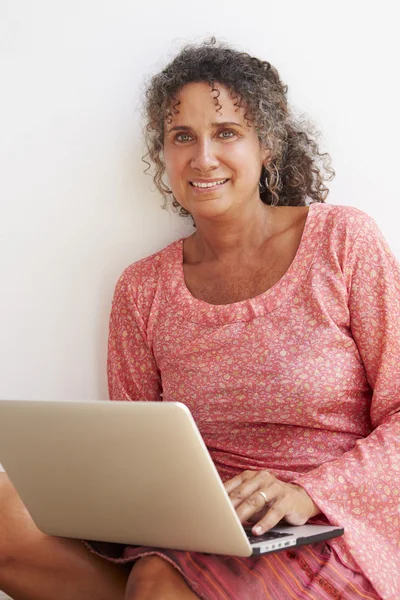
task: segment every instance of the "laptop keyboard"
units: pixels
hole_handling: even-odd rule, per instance
[[[269,531],[261,535],[255,536],[251,534],[251,530],[245,530],[247,536],[250,543],[258,543],[262,542],[275,540],[280,538],[293,537],[292,534],[284,533]]]

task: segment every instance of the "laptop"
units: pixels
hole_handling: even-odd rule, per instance
[[[312,525],[299,526],[279,525],[260,537],[252,535],[251,528],[242,526],[189,409],[180,402],[116,401],[46,401],[0,400],[0,461],[38,528],[44,533],[54,536],[245,557],[277,551],[343,535],[342,527]]]

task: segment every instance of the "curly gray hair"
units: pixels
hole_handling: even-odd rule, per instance
[[[238,109],[244,107],[246,121],[253,124],[256,129],[261,146],[271,150],[271,161],[263,167],[260,175],[261,199],[265,204],[298,206],[318,202],[324,202],[329,192],[323,181],[332,180],[335,174],[329,154],[320,152],[316,140],[317,133],[307,120],[298,121],[291,112],[286,98],[288,87],[283,84],[277,71],[270,63],[231,48],[213,37],[197,45],[193,44],[186,45],[174,59],[159,73],[153,76],[147,86],[144,104],[146,119],[144,131],[147,152],[142,159],[148,166],[146,172],[154,165],[153,182],[164,198],[163,209],[172,195],[172,207],[182,216],[189,216],[189,212],[180,205],[164,182],[165,164],[163,159],[164,127],[178,111],[177,93],[187,84],[194,82],[205,82],[210,85],[217,111],[221,108],[218,98],[220,93],[215,87],[216,82],[227,88]]]

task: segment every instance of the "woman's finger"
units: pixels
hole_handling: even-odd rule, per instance
[[[270,529],[278,524],[284,517],[286,513],[286,506],[287,502],[283,499],[284,500],[278,500],[270,507],[265,515],[252,529],[253,533],[257,535],[261,535]]]
[[[263,533],[273,527],[283,518],[289,523],[293,525],[302,525],[306,523],[308,519],[318,514],[319,510],[308,495],[303,489],[293,484],[284,484],[284,494],[278,494],[275,501],[270,507],[266,514],[260,520],[253,529],[254,533]],[[261,527],[260,531],[256,531],[256,527]]]
[[[231,500],[235,508],[238,508],[247,498],[256,493],[260,496],[258,499],[263,498],[263,493],[267,497],[263,499],[263,508],[270,505],[276,498],[281,497],[283,492],[282,483],[275,479],[274,477],[270,476],[269,480],[265,478],[260,483],[260,479],[256,479],[236,489],[231,495]],[[262,494],[258,493],[262,491]]]
[[[239,486],[230,493],[230,498],[232,503],[235,508],[239,507],[239,506],[256,492],[260,487],[260,483],[255,477],[254,479],[246,482]]]
[[[239,518],[242,523],[246,521],[253,515],[272,505],[276,499],[273,495],[270,488],[264,488],[263,490],[256,490],[250,495],[241,502],[241,503],[236,509]],[[266,503],[263,493],[268,498]],[[263,495],[259,492],[262,491]]]
[[[243,481],[229,492],[230,498],[235,508],[236,508],[248,497],[259,489],[263,489],[277,482],[276,478],[274,477],[266,471],[261,471],[257,472],[252,472],[241,479]]]
[[[229,480],[225,481],[224,484],[225,488],[229,494],[238,487],[244,483],[248,480],[254,478],[258,473],[254,471],[245,471]]]

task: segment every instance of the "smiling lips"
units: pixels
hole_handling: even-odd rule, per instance
[[[214,188],[227,182],[230,179],[221,179],[219,180],[199,181],[191,181],[190,183],[193,187],[198,188],[205,189],[210,188]]]

